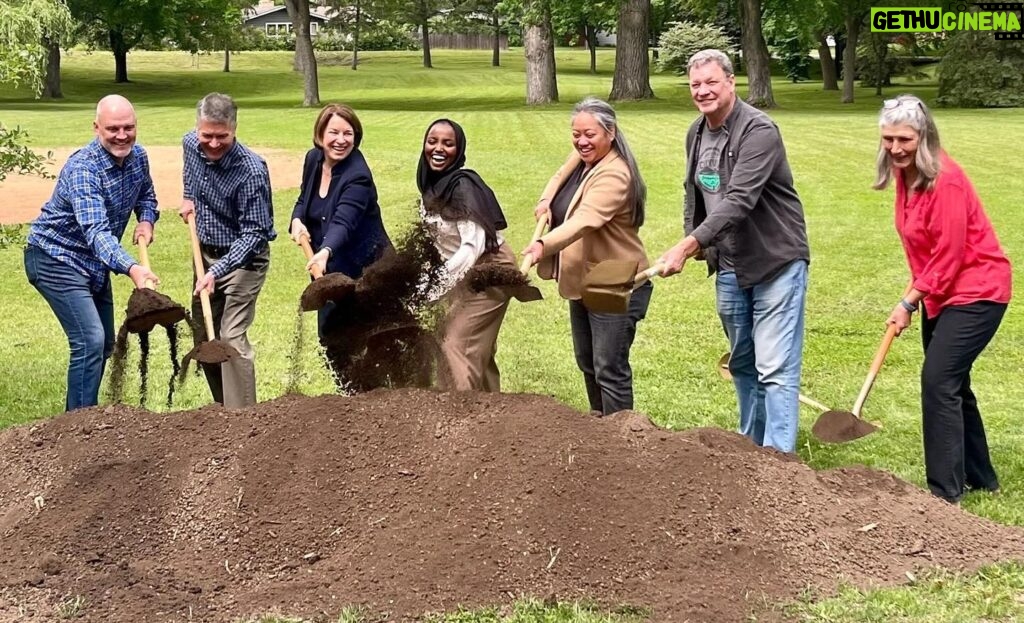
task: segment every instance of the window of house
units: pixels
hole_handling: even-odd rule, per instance
[[[268,36],[283,36],[292,32],[292,24],[289,22],[279,22],[275,23],[267,23],[265,27]]]

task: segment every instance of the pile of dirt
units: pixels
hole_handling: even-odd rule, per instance
[[[623,604],[649,608],[655,621],[740,621],[811,586],[831,591],[840,581],[894,583],[919,567],[973,568],[990,561],[1024,557],[1024,532],[971,516],[888,474],[859,467],[817,473],[794,458],[756,447],[732,432],[704,429],[676,432],[658,429],[637,412],[593,419],[542,396],[439,392],[410,389],[313,398],[289,396],[232,413],[211,407],[192,412],[152,413],[125,406],[86,409],[0,433],[0,620],[50,621],[55,602],[83,596],[82,619],[107,623],[165,620],[226,621],[271,610],[300,616],[335,615],[346,605],[361,604],[372,614],[398,619],[463,606],[502,605],[519,596],[595,599],[608,607]]]

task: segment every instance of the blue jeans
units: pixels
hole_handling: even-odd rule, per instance
[[[807,263],[801,259],[791,263],[771,280],[745,289],[740,289],[734,272],[719,272],[716,281],[718,313],[729,340],[731,353],[729,367],[732,374],[739,404],[739,432],[761,446],[772,447],[783,452],[794,452],[797,437],[805,303],[807,284]]]
[[[26,274],[30,283],[40,292],[53,311],[68,338],[70,356],[67,379],[66,411],[97,405],[100,386],[106,361],[112,353],[115,341],[113,296],[109,275],[99,292],[94,292],[90,287],[88,278],[34,245],[27,245],[24,255]]]
[[[629,353],[635,337],[638,322],[645,317],[654,285],[649,280],[631,294],[627,314],[595,313],[588,311],[580,300],[570,300],[570,321],[575,355],[578,367],[583,372],[590,409],[606,415],[622,410],[633,408],[632,370],[629,360]]]

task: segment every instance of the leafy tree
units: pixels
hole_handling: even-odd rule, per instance
[[[243,11],[252,4],[249,0],[191,0],[192,8],[188,15],[172,23],[168,33],[180,47],[193,53],[203,50],[224,49],[223,72],[230,72],[230,51],[245,47],[248,34],[240,26],[243,19]]]
[[[992,32],[960,31],[949,37],[947,50],[938,68],[939,87],[937,101],[939,105],[953,107],[1024,107],[1024,41],[995,40]]]
[[[310,7],[309,0],[285,0],[285,5],[292,24],[296,44],[295,51],[295,68],[303,73],[304,81],[304,89],[303,106],[316,106],[320,105],[317,63],[310,35]]]
[[[115,59],[115,82],[120,83],[128,82],[127,53],[145,40],[160,40],[179,16],[184,0],[67,0],[72,14],[79,23],[84,39],[93,45],[111,50]]]
[[[613,29],[616,23],[619,5],[619,0],[560,0],[552,4],[552,25],[557,36],[565,36],[574,40],[579,33],[583,35],[587,46],[590,52],[590,72],[596,74],[596,59],[597,35],[599,31]]]
[[[775,48],[775,54],[780,60],[788,78],[794,83],[809,79],[810,58],[807,53],[809,45],[805,36],[798,27],[790,27],[777,41]]]
[[[654,98],[654,93],[650,85],[650,63],[648,51],[649,43],[649,26],[651,7],[651,0],[620,0],[616,44],[615,67],[611,92],[609,96],[611,100],[637,100]]]
[[[733,45],[729,37],[721,27],[707,23],[695,23],[687,21],[671,25],[669,29],[663,32],[659,40],[660,53],[658,63],[658,68],[663,71],[672,71],[679,74],[686,74],[688,59],[695,53],[705,49],[714,48],[732,55],[734,51]]]
[[[51,87],[46,94],[52,97],[60,97],[59,66],[59,45],[69,39],[74,24],[66,4],[61,0],[2,0],[0,4],[0,82],[14,86],[28,86],[34,89],[36,96],[43,94],[48,67],[53,63],[52,50],[56,49],[57,59],[56,63],[57,69],[55,76],[51,77]]]

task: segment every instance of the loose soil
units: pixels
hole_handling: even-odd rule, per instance
[[[150,288],[137,288],[132,291],[127,304],[125,324],[129,332],[136,333],[148,333],[157,325],[169,327],[186,318],[185,308],[168,297]]]
[[[29,222],[38,216],[44,203],[51,198],[56,180],[27,175],[9,175],[0,185],[0,196],[4,197],[3,206],[0,210],[0,223],[8,224]],[[180,204],[182,195],[182,146],[148,146],[142,136],[140,143],[147,151],[158,202],[161,207],[175,207]],[[304,152],[260,147],[253,147],[255,151],[268,162],[272,189],[279,190],[296,187],[300,181]],[[81,147],[54,147],[53,156],[46,169],[55,176],[64,165],[70,155]],[[46,149],[36,149],[37,153],[46,154]]]
[[[446,388],[450,386],[450,375],[438,338],[446,306],[433,301],[433,294],[443,289],[444,262],[433,243],[428,230],[422,223],[417,223],[380,260],[369,266],[352,287],[330,290],[339,297],[330,299],[331,306],[321,339],[329,369],[334,375],[340,392],[364,392],[379,388],[428,387]],[[306,310],[306,293],[300,306]]]
[[[153,413],[124,405],[84,409],[0,433],[0,620],[49,621],[59,600],[84,596],[80,620],[109,623],[182,620],[223,622],[270,611],[309,617],[338,614],[344,605],[361,604],[375,618],[399,620],[434,611],[508,603],[520,595],[563,599],[592,598],[609,607],[624,604],[649,608],[654,621],[734,622],[756,613],[770,620],[769,604],[795,598],[808,586],[827,593],[844,580],[860,585],[904,582],[906,572],[933,565],[969,570],[989,561],[1024,558],[1024,532],[972,516],[889,474],[860,467],[815,472],[794,458],[757,447],[730,431],[703,429],[675,432],[658,429],[643,415],[627,411],[605,418],[587,417],[547,397],[401,389],[346,396],[289,396],[234,412],[212,407],[179,413]]]

